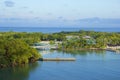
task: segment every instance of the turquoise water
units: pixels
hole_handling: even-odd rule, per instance
[[[23,67],[9,68],[0,70],[0,80],[120,80],[120,54],[118,53],[106,51],[96,50],[97,51],[90,50],[86,51],[71,51],[67,52],[59,51],[40,51],[40,52],[45,58],[50,57],[54,58],[59,57],[75,57],[76,59],[76,61],[66,62],[68,61],[61,62],[63,61],[55,62],[50,61],[46,62],[43,62],[39,61],[33,64],[22,66]]]

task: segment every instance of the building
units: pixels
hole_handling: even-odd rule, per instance
[[[65,39],[69,40],[74,38],[75,40],[75,38],[79,39],[79,36],[70,35],[65,37],[67,38]]]

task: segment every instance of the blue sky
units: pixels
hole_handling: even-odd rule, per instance
[[[120,27],[120,0],[0,0],[0,19],[1,27],[13,27],[35,27]]]

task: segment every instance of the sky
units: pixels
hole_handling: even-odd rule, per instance
[[[0,27],[120,27],[120,0],[0,0]]]

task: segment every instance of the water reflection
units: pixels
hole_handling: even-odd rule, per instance
[[[104,55],[106,54],[106,51],[104,50],[71,50],[67,51],[63,51],[63,53],[67,54],[65,53],[70,54],[74,56],[81,55],[81,56],[85,56],[89,54]]]
[[[39,66],[40,68],[40,63],[39,65],[36,61],[36,63],[28,64],[29,65],[24,65],[20,67],[9,68],[5,68],[0,70],[0,80],[28,80],[30,72],[34,70]]]
[[[120,55],[120,54],[115,54],[115,52],[112,52],[104,50],[71,50],[67,51],[55,50],[51,50],[53,51],[48,51],[48,54],[44,54],[43,57],[44,58],[69,58],[73,57],[77,59],[78,60],[102,60],[104,61],[109,60],[113,60],[118,59],[120,58],[116,55]],[[41,54],[43,53],[41,52],[40,52]]]

